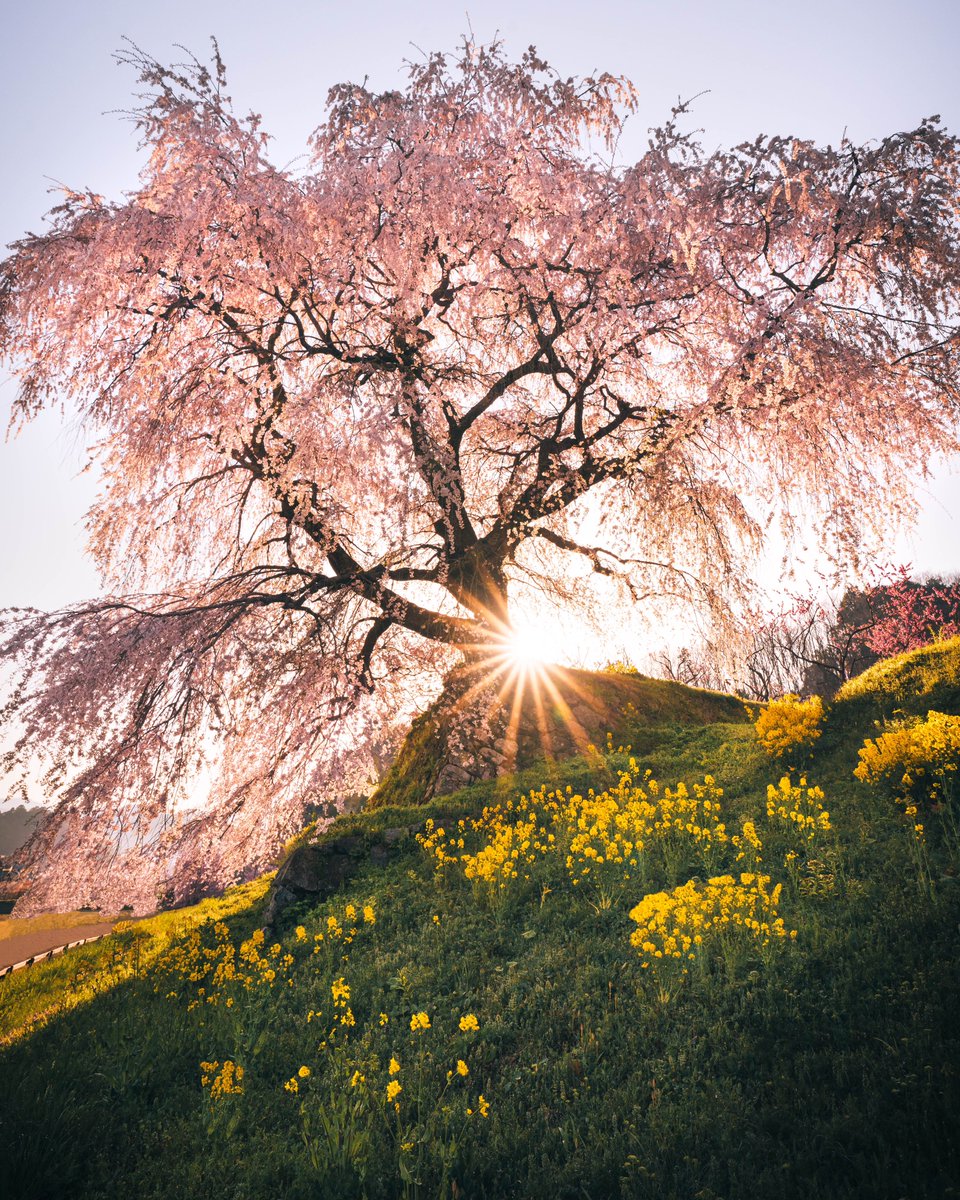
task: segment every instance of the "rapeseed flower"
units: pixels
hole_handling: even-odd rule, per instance
[[[778,821],[792,830],[796,836],[809,843],[815,839],[819,832],[831,831],[830,814],[823,808],[824,792],[818,787],[808,787],[806,778],[801,776],[798,786],[793,784],[789,776],[783,776],[776,787],[772,784],[768,786],[766,806],[767,817],[770,822]]]
[[[639,926],[631,936],[631,943],[640,953],[642,967],[647,968],[659,960],[674,960],[685,963],[695,959],[706,941],[736,930],[743,930],[765,946],[773,941],[796,937],[795,931],[786,931],[783,920],[776,914],[782,885],[769,889],[770,877],[754,873],[742,873],[738,880],[729,875],[710,878],[705,885],[693,880],[669,892],[647,895],[628,915]]]
[[[721,815],[722,791],[710,775],[690,790],[684,783],[662,791],[647,771],[639,785],[633,781],[639,769],[633,758],[628,771],[621,771],[618,785],[599,793],[574,794],[571,788],[550,792],[544,787],[500,805],[486,807],[476,821],[461,820],[453,836],[429,819],[417,841],[433,857],[438,871],[459,863],[466,877],[489,891],[500,891],[516,879],[526,878],[543,858],[560,856],[574,886],[589,882],[603,893],[622,886],[641,867],[644,853],[656,852],[667,858],[685,859],[691,840],[707,869],[712,869],[717,849],[729,840]],[[468,835],[476,848],[465,848]]]
[[[811,746],[820,736],[823,717],[823,701],[818,695],[802,702],[796,695],[786,695],[782,699],[770,701],[759,715],[754,726],[759,742],[769,755],[779,758],[797,748]]]
[[[853,775],[864,783],[884,783],[904,793],[897,798],[906,804],[916,800],[918,790],[923,792],[922,798],[936,804],[942,799],[949,777],[954,776],[960,767],[960,716],[930,710],[926,718],[892,726],[875,739],[867,739],[859,752],[859,761]]]

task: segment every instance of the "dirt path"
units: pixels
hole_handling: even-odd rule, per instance
[[[41,953],[83,938],[91,938],[111,931],[116,921],[105,921],[68,927],[48,929],[11,937],[0,940],[0,969],[17,963]]]

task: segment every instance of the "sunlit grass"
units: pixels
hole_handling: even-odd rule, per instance
[[[132,923],[120,922],[112,934],[95,944],[74,948],[66,954],[34,965],[0,979],[0,1045],[8,1045],[33,1032],[39,1027],[79,1006],[86,1004],[130,979],[146,973],[153,962],[193,928],[204,923],[229,917],[246,911],[263,899],[273,875],[267,875],[251,883],[228,890],[222,897],[205,900],[196,905],[155,915]],[[47,914],[53,921],[58,914]]]
[[[908,698],[919,700],[930,693],[945,686],[956,688],[960,682],[960,638],[953,638],[878,662],[853,679],[843,684],[836,697],[841,702],[861,697],[887,698],[892,701]]]

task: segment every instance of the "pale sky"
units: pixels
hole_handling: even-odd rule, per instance
[[[629,76],[639,88],[642,104],[620,147],[623,157],[639,156],[647,127],[667,119],[673,102],[702,93],[692,112],[707,149],[775,132],[837,143],[845,131],[858,142],[916,126],[923,117],[939,112],[950,131],[960,131],[960,0],[810,0],[788,5],[752,0],[594,0],[589,6],[557,0],[490,0],[467,11],[454,3],[371,0],[362,3],[290,2],[283,5],[195,0],[136,6],[111,0],[34,0],[5,10],[0,46],[0,159],[5,165],[0,193],[0,245],[42,226],[42,215],[57,199],[47,194],[54,181],[116,197],[135,186],[138,160],[134,131],[119,114],[132,105],[133,74],[111,60],[125,36],[162,61],[176,60],[178,42],[203,59],[212,34],[219,40],[236,108],[261,112],[276,162],[287,163],[303,152],[306,137],[322,118],[326,91],[336,82],[368,78],[376,88],[402,87],[402,62],[425,51],[453,49],[470,24],[478,41],[499,34],[514,57],[531,44],[564,75],[604,70]],[[79,475],[85,441],[68,421],[46,415],[15,442],[0,446],[0,605],[55,607],[96,594],[99,582],[83,554],[83,513],[95,494],[96,479]],[[940,470],[923,492],[924,514],[915,539],[891,543],[891,561],[910,561],[918,571],[960,571],[960,474]],[[10,380],[0,380],[0,410],[4,423],[14,394]]]

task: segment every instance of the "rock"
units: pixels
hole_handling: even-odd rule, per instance
[[[332,894],[355,872],[364,852],[365,842],[358,836],[346,835],[320,844],[307,844],[296,849],[281,866],[273,882],[264,916],[265,926],[272,926],[282,911],[291,905],[307,898],[321,900]]]
[[[423,829],[423,823],[391,828],[367,836],[347,835],[317,843],[308,843],[294,850],[279,869],[272,885],[264,915],[264,926],[269,929],[275,924],[283,911],[292,905],[306,900],[318,902],[330,896],[367,864],[382,868],[403,849],[407,839]],[[459,816],[453,816],[442,820],[455,826]]]
[[[385,866],[390,858],[390,850],[385,844],[378,844],[371,847],[369,857],[370,862],[379,867]]]

